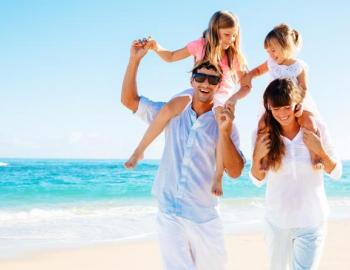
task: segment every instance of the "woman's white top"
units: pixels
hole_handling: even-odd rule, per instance
[[[283,141],[286,147],[286,153],[283,158],[281,166],[277,171],[269,170],[264,179],[259,181],[250,173],[250,177],[255,185],[260,186],[266,182],[267,186],[266,191],[266,217],[269,222],[276,226],[282,228],[315,227],[323,223],[327,218],[329,214],[329,208],[324,187],[324,170],[314,170],[311,161],[309,151],[303,141],[303,130],[301,129],[297,135],[291,140],[282,136]],[[324,124],[317,122],[318,126],[320,130],[322,143],[327,153],[336,161],[337,165],[332,171],[329,176],[334,179],[340,179],[342,172],[342,168],[341,161],[336,157],[333,146],[331,145],[328,133]],[[253,141],[255,146],[256,135],[255,131]]]

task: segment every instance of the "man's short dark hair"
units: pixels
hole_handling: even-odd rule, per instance
[[[221,68],[213,64],[208,61],[199,61],[198,63],[197,61],[192,71],[192,76],[195,72],[196,74],[198,70],[202,68],[205,68],[209,70],[213,70],[219,73],[219,76],[222,77],[222,72]]]

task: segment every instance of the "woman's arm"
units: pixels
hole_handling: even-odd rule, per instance
[[[325,173],[326,171],[329,175],[337,165],[337,160],[333,159],[328,150],[324,146],[319,136],[317,135],[313,132],[306,129],[304,129],[304,137],[303,139],[305,144],[308,148],[308,149],[316,154],[322,159],[322,164],[323,162]]]

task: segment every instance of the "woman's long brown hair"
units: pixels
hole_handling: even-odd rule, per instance
[[[288,106],[294,103],[296,104],[302,102],[302,91],[292,80],[288,79],[276,79],[269,84],[266,89],[263,96],[265,111],[265,123],[266,127],[270,134],[271,146],[270,152],[268,153],[267,160],[268,168],[273,170],[277,170],[280,168],[283,156],[285,155],[285,146],[282,139],[281,134],[282,130],[281,126],[278,121],[273,117],[270,106],[275,107]]]

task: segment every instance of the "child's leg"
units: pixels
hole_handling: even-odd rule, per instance
[[[265,123],[266,113],[264,113],[259,120],[258,125],[257,137],[262,136],[260,135],[264,134],[268,132],[268,130]],[[268,168],[268,158],[266,155],[260,162],[260,169],[263,170],[267,170]]]
[[[212,181],[212,187],[211,191],[213,195],[218,196],[223,196],[222,179],[224,171],[223,159],[222,155],[223,153],[221,140],[219,135],[218,140],[216,147],[216,166],[214,174]],[[223,109],[223,107],[218,107],[214,109],[216,116],[218,111]]]
[[[317,125],[313,115],[311,112],[307,111],[304,110],[301,116],[298,118],[298,122],[302,127],[311,131],[318,135],[319,135],[319,133]],[[314,153],[315,152],[310,151],[311,159],[313,165],[315,169],[323,169],[324,166],[320,157]]]
[[[222,196],[223,194],[222,181],[224,170],[223,160],[222,153],[223,153],[221,139],[220,141],[220,137],[219,137],[216,148],[216,167],[214,175],[212,181],[212,194],[216,196]]]
[[[171,119],[183,111],[186,106],[191,99],[187,96],[181,96],[173,99],[168,102],[159,112],[155,118],[149,126],[142,139],[135,150],[132,155],[124,165],[127,168],[134,168],[139,160],[143,158],[143,154],[145,150],[153,141],[163,130],[169,121]]]

